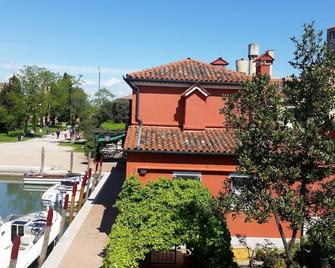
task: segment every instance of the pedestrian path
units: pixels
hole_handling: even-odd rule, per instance
[[[35,138],[27,141],[6,143],[0,143],[0,170],[6,170],[6,166],[11,169],[25,170],[30,168],[34,170],[40,168],[41,158],[41,148],[45,147],[45,164],[46,170],[58,170],[67,171],[70,167],[70,154],[72,147],[58,146],[59,143],[64,140],[64,136],[62,134],[58,140],[55,135],[48,135],[41,138]],[[85,171],[87,159],[83,153],[74,153],[74,172],[80,172]]]

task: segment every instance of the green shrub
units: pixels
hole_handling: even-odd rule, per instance
[[[116,221],[112,227],[112,231],[109,237],[106,256],[104,260],[104,267],[132,268],[137,267],[147,254],[153,251],[170,250],[175,246],[186,244],[193,249],[192,253],[199,259],[198,267],[237,267],[232,260],[233,256],[230,246],[230,235],[226,227],[225,221],[222,215],[216,208],[215,202],[208,190],[198,181],[180,179],[176,180],[159,179],[146,185],[142,184],[135,176],[125,181],[116,206],[119,212]]]

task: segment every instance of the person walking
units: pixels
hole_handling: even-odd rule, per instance
[[[57,139],[59,139],[60,134],[60,130],[58,128],[56,132]]]

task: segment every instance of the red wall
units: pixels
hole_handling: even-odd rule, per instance
[[[217,196],[229,174],[236,171],[236,163],[234,158],[229,156],[203,155],[174,154],[144,153],[128,153],[127,158],[127,168],[126,173],[128,177],[134,174],[138,176],[145,183],[151,180],[155,180],[160,177],[172,178],[173,171],[193,171],[202,173],[201,181],[209,190],[214,196]],[[267,223],[263,224],[259,224],[255,222],[250,222],[246,223],[244,218],[242,215],[234,219],[230,216],[227,217],[227,222],[231,235],[235,236],[238,234],[245,235],[250,237],[280,238],[274,219],[272,219]],[[137,173],[138,169],[148,169],[147,175],[141,176]],[[284,228],[286,235],[290,234],[290,231],[284,223]]]
[[[173,87],[143,86],[139,86],[140,90],[140,102],[139,113],[144,125],[171,126],[182,126],[184,122],[185,100],[182,93],[190,87]],[[203,107],[196,108],[203,111],[202,114],[203,118],[202,120],[203,124],[199,122],[199,111],[191,112],[186,113],[189,121],[193,123],[202,125],[200,127],[224,127],[224,116],[220,114],[220,110],[223,106],[224,102],[221,95],[231,93],[235,90],[225,89],[213,89],[204,87],[210,94],[207,98]],[[132,97],[132,124],[136,124],[135,118],[136,104],[136,95],[134,90]],[[194,102],[199,103],[201,96],[195,93],[189,97]]]

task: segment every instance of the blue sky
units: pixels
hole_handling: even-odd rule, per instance
[[[0,48],[0,81],[6,81],[10,75],[19,70],[24,65],[37,65],[61,73],[66,71],[74,75],[82,74],[86,83],[84,87],[91,96],[97,90],[97,67],[102,66],[102,84],[118,95],[127,95],[130,91],[126,84],[122,82],[122,76],[128,72],[171,62],[189,57],[206,62],[210,62],[220,56],[227,60],[231,69],[235,69],[235,60],[247,56],[247,44],[253,42],[260,44],[261,50],[274,49],[276,53],[274,76],[285,76],[292,72],[288,62],[291,58],[294,47],[288,37],[295,35],[299,36],[302,32],[302,25],[306,22],[315,21],[317,29],[324,30],[335,24],[335,0],[313,0],[250,1],[229,1],[219,0],[215,1],[179,0],[135,0],[131,1],[101,0],[72,0],[38,1],[14,0],[10,1],[0,0],[0,27],[1,31]]]

